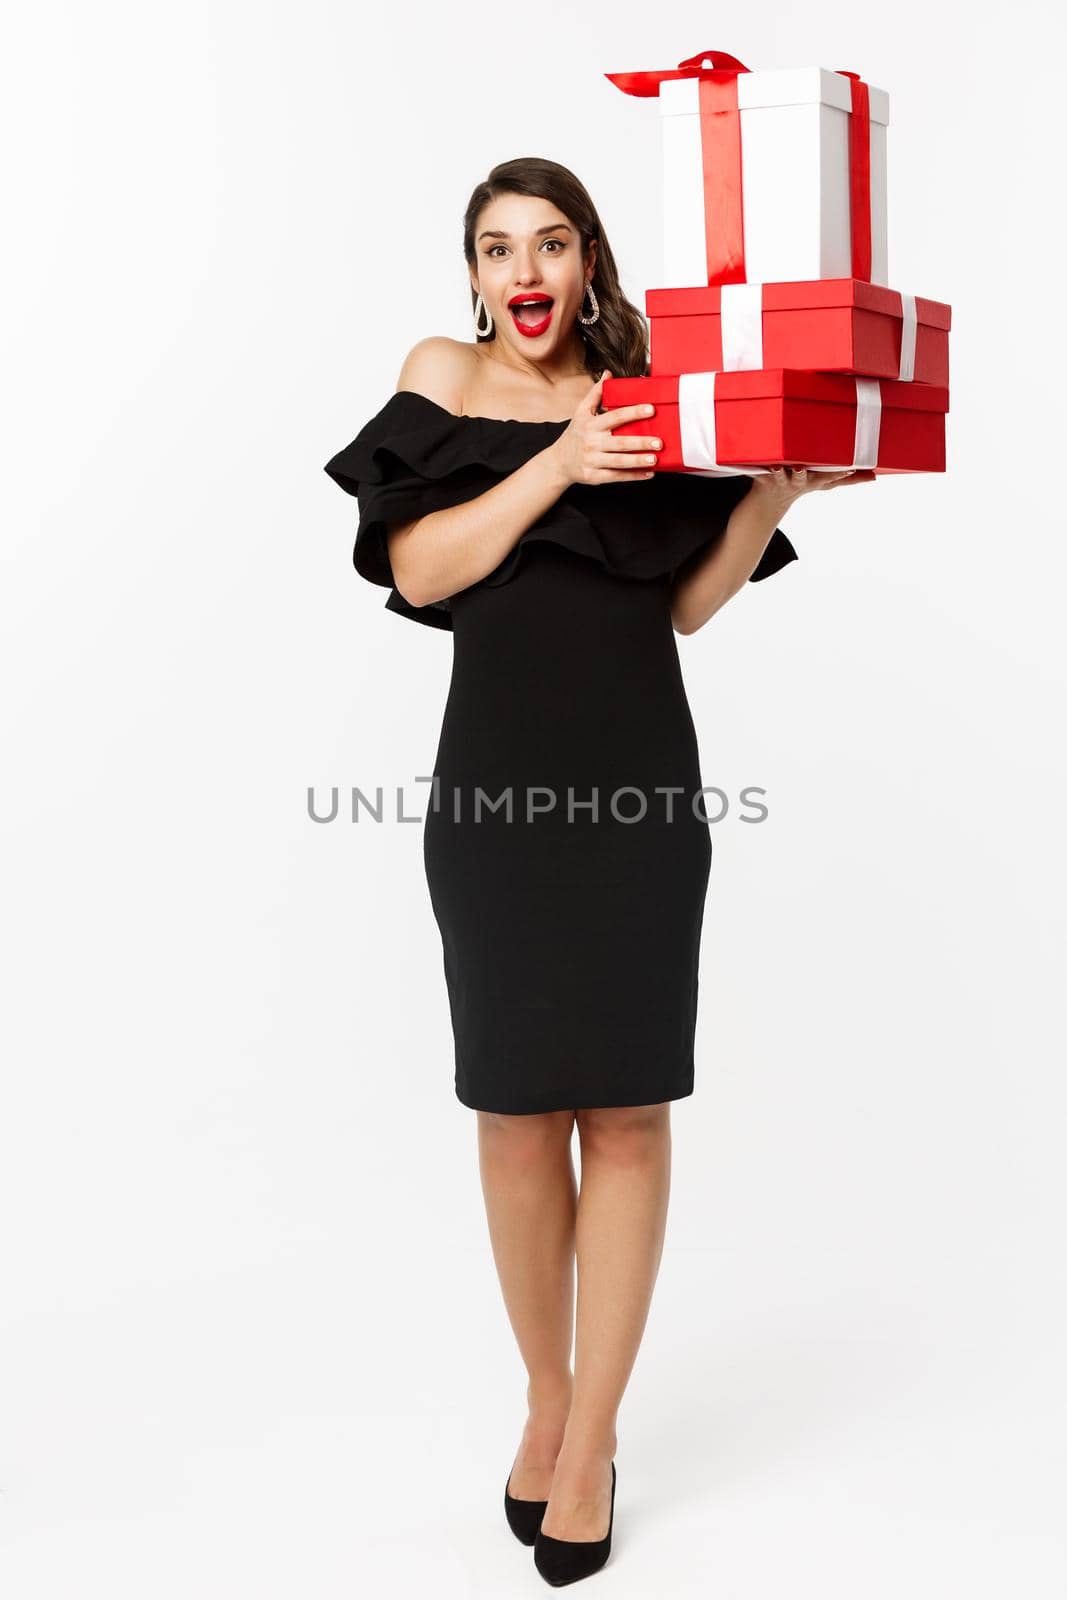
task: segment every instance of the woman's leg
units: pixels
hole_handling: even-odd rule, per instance
[[[528,1374],[528,1420],[511,1472],[510,1493],[518,1499],[547,1500],[571,1402],[572,1387],[571,1358],[574,1318],[576,1181],[570,1153],[575,1112],[511,1115],[477,1111],[479,1162],[492,1248],[508,1315]]]
[[[655,1105],[581,1110],[576,1113],[581,1146],[581,1183],[576,1222],[577,1278],[577,1318],[573,1399],[542,1525],[544,1534],[567,1540],[599,1540],[607,1534],[611,1496],[611,1462],[617,1447],[616,1416],[642,1340],[664,1243],[670,1183],[671,1146],[670,1101]]]

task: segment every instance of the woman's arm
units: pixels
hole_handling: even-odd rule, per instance
[[[654,458],[636,454],[660,442],[637,436],[612,437],[610,429],[653,411],[650,405],[629,406],[598,414],[604,375],[586,392],[564,434],[480,496],[405,523],[388,525],[387,545],[395,586],[407,603],[419,607],[442,600],[480,581],[499,565],[524,533],[576,482],[592,483],[634,481],[647,477]],[[450,341],[434,337],[419,342],[404,361],[397,387],[417,391],[450,411],[457,408],[459,380]]]
[[[474,584],[494,570],[514,546],[520,536],[548,510],[568,487],[556,451],[548,446],[481,495],[453,507],[435,511],[412,522],[390,525],[386,538],[396,587],[410,605],[422,606],[450,596]]]
[[[721,539],[698,559],[685,564],[679,571],[671,590],[671,617],[676,632],[690,635],[700,628],[745,585],[758,564],[783,515],[801,494],[819,489],[828,489],[845,482],[873,481],[874,473],[850,469],[837,472],[811,472],[804,468],[776,468],[753,479],[749,490],[733,509]]]
[[[745,585],[761,558],[778,523],[778,515],[773,505],[750,491],[734,507],[722,536],[712,547],[680,569],[671,590],[671,617],[675,630],[681,634],[692,634],[702,626]]]
[[[545,449],[478,497],[404,523],[390,524],[387,530],[388,552],[396,588],[405,600],[417,607],[439,601],[475,583],[495,569],[526,530],[543,515],[567,488],[558,452]],[[449,339],[429,338],[419,341],[404,360],[396,389],[417,391],[448,410],[458,412],[461,402],[462,374]]]

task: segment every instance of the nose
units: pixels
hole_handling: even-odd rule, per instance
[[[524,258],[521,254],[519,258],[518,276],[519,280],[524,286],[539,279],[539,274],[536,264],[536,258],[528,254]]]

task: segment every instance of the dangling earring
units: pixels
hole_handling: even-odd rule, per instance
[[[493,321],[486,305],[484,305],[480,292],[477,295],[474,314],[474,327],[476,335],[483,338],[493,331]],[[479,321],[483,308],[489,325],[483,328],[479,326]]]
[[[594,324],[599,318],[599,308],[596,296],[591,281],[586,283],[579,311],[578,319],[581,324],[588,325]],[[586,291],[591,298],[593,313],[589,316],[582,315],[582,309],[585,303],[585,297]]]

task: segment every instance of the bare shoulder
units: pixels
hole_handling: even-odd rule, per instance
[[[471,372],[472,346],[446,336],[429,336],[418,341],[408,353],[403,363],[397,383],[397,390],[409,390],[420,394],[441,406],[458,414],[462,412],[464,394]]]

